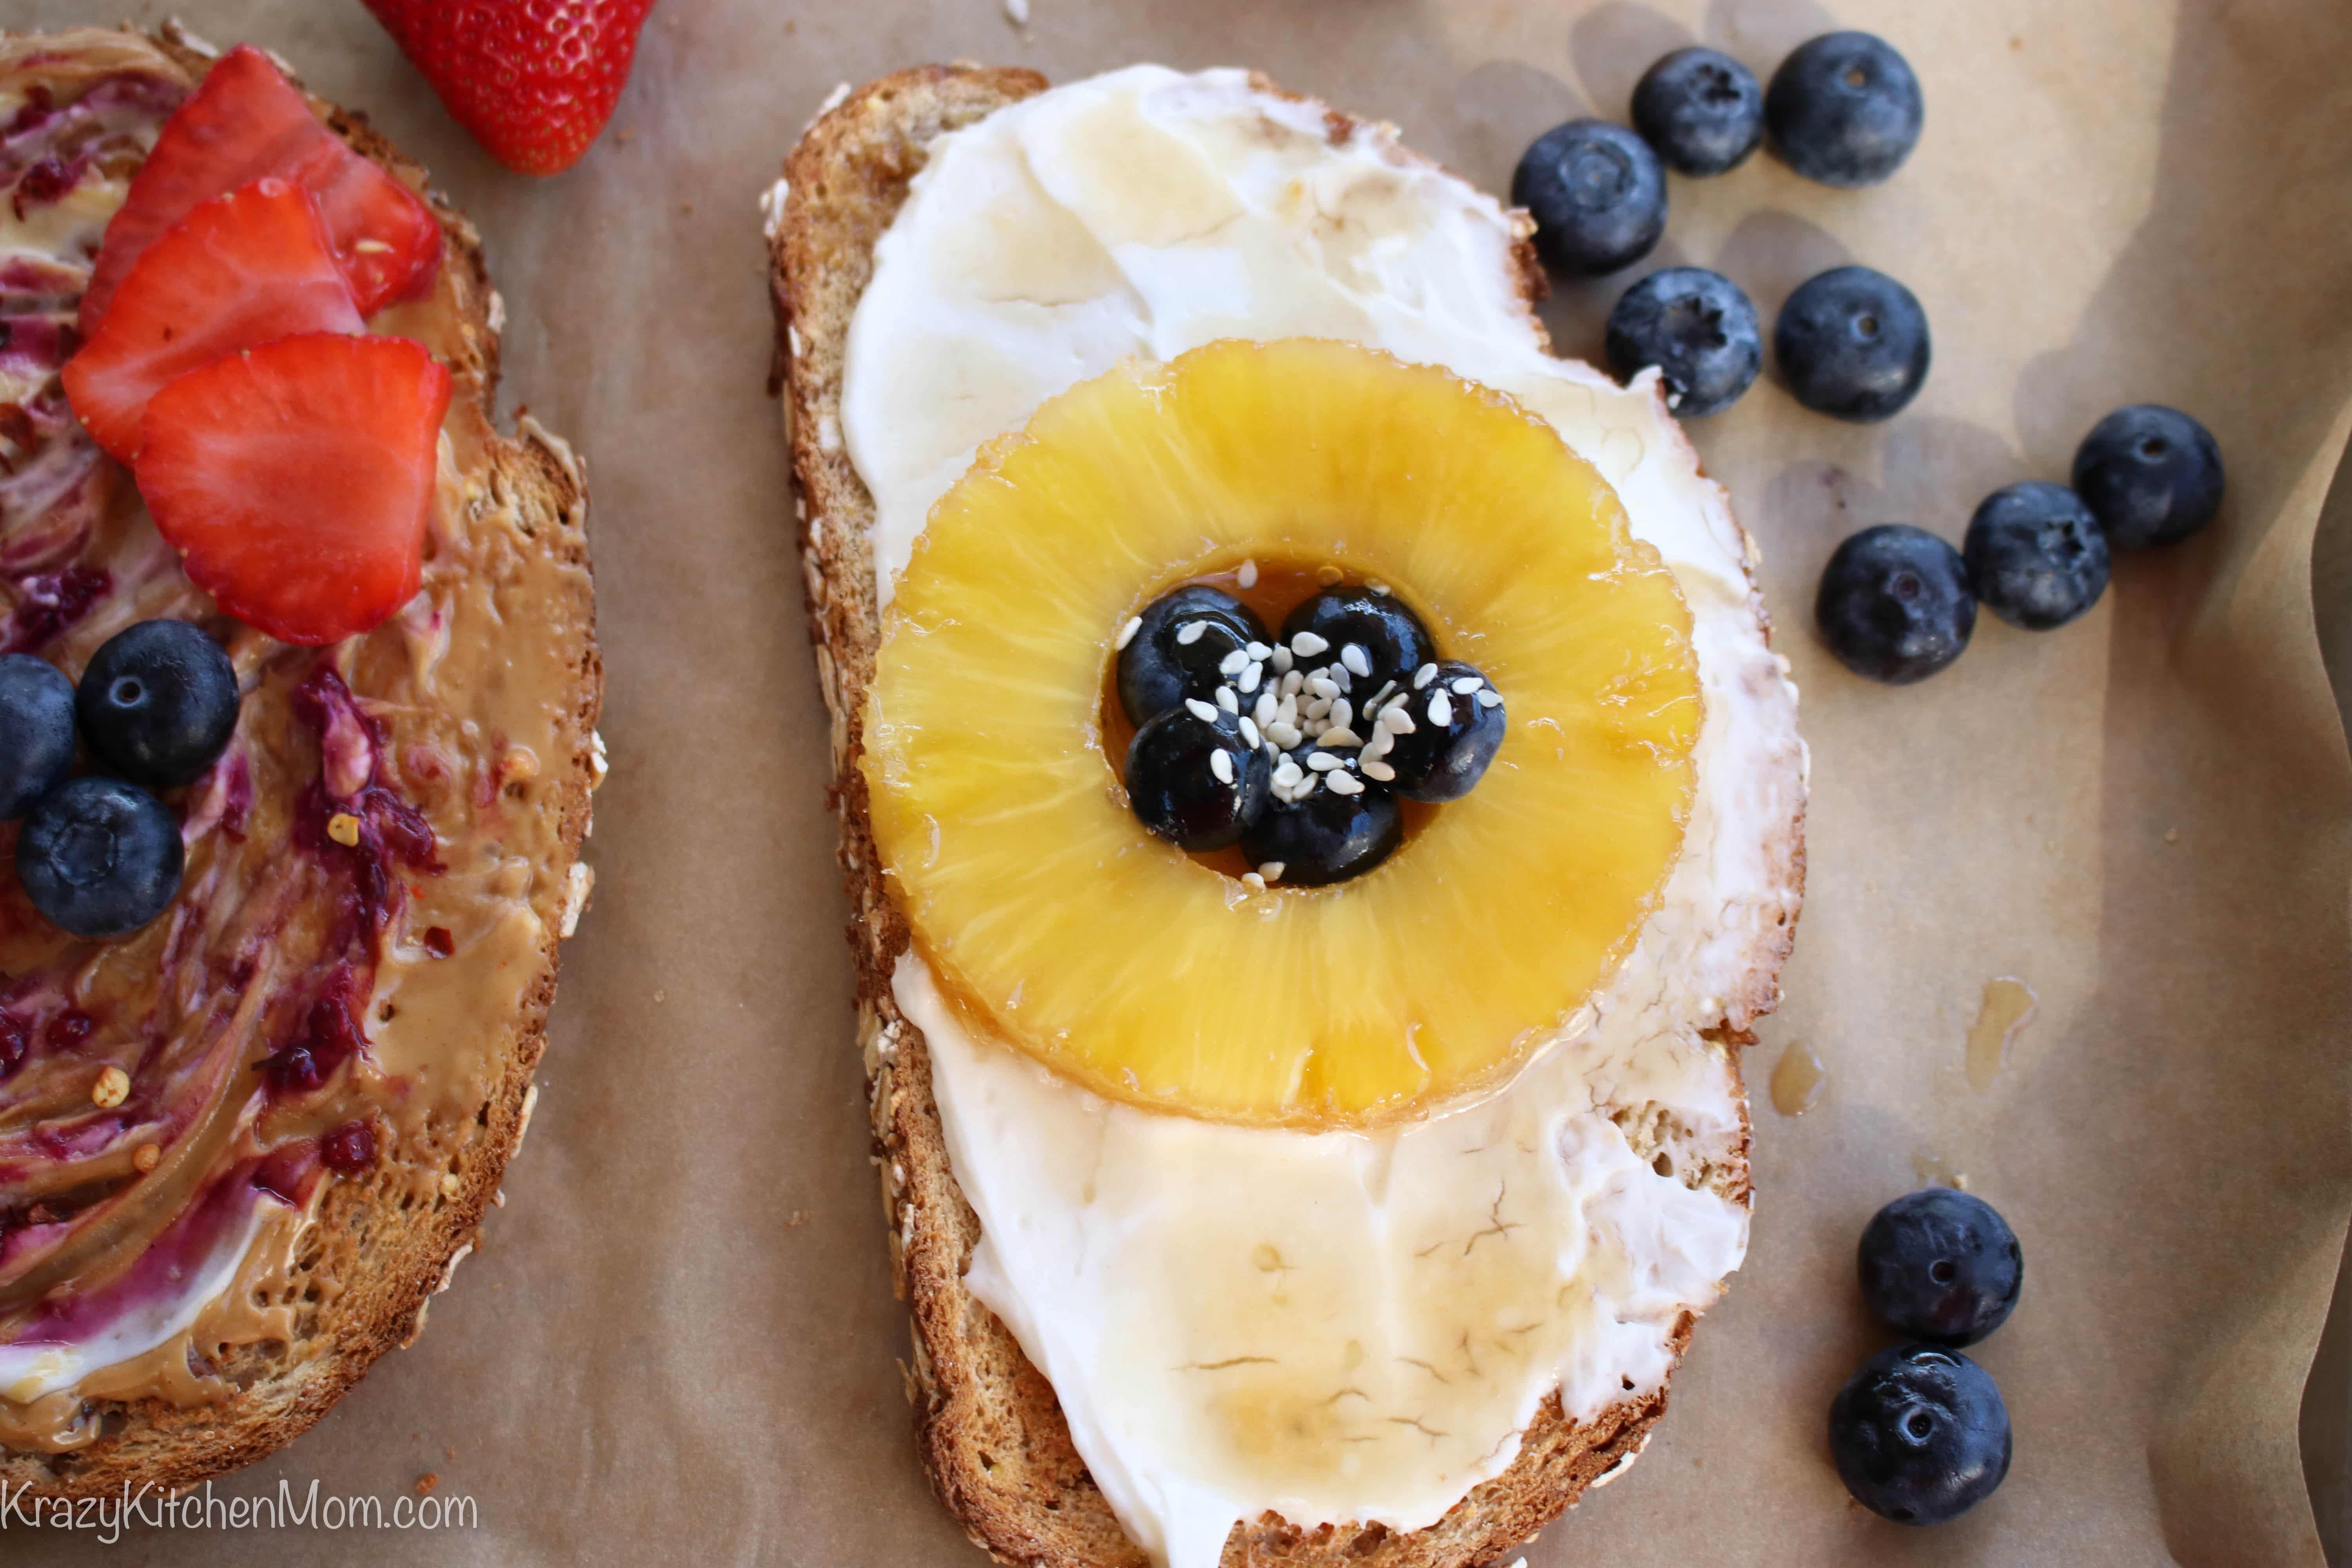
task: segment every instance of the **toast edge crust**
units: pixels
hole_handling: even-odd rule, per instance
[[[457,1264],[472,1247],[530,1120],[535,1071],[545,1047],[545,1020],[555,994],[562,929],[551,921],[541,949],[544,971],[512,1019],[488,1023],[506,1036],[498,1077],[477,1117],[481,1132],[465,1162],[459,1192],[412,1222],[393,1215],[391,1249],[371,1253],[338,1299],[320,1303],[312,1341],[331,1348],[258,1377],[223,1403],[183,1407],[154,1398],[108,1405],[121,1424],[87,1447],[53,1457],[0,1449],[0,1479],[37,1497],[80,1498],[145,1486],[173,1491],[226,1475],[282,1448],[322,1417],[385,1352],[412,1344],[423,1328],[431,1299],[450,1284]],[[375,132],[364,115],[310,96],[338,136],[424,195],[444,229],[444,265],[460,274],[468,361],[450,367],[484,420],[485,479],[556,534],[558,560],[591,571],[583,525],[587,494],[577,458],[562,442],[524,418],[517,436],[501,436],[488,425],[499,375],[498,313],[478,231],[428,184],[425,171]],[[587,831],[603,675],[593,626],[593,594],[583,578],[583,643],[575,652],[567,733],[572,743],[551,810],[560,820],[562,871],[568,877]],[[0,31],[0,48],[33,38],[64,52],[79,37],[142,39],[193,79],[202,77],[218,50],[168,21],[152,32],[131,26],[28,36]],[[313,1226],[335,1232],[373,1195],[356,1183],[328,1183]]]
[[[1076,1456],[1050,1384],[961,1282],[980,1226],[950,1171],[923,1037],[896,1010],[889,977],[909,933],[887,895],[868,828],[866,788],[859,767],[863,700],[880,632],[869,536],[875,509],[839,438],[839,406],[847,325],[872,270],[872,253],[937,136],[1046,89],[1045,79],[1026,69],[933,65],[905,69],[841,94],[808,126],[785,160],[783,198],[770,211],[770,287],[777,335],[770,391],[782,395],[814,655],[830,721],[842,871],[852,910],[847,931],[856,973],[857,1023],[896,1288],[912,1316],[911,1363],[903,1363],[919,1452],[938,1497],[971,1540],[999,1562],[1052,1568],[1148,1568]],[[1297,1528],[1271,1515],[1238,1525],[1223,1555],[1226,1568],[1277,1563],[1305,1568],[1465,1568],[1525,1542],[1642,1449],[1667,1399],[1664,1386],[1580,1425],[1566,1420],[1555,1394],[1539,1410],[1513,1464],[1424,1530],[1399,1534],[1377,1524]],[[1777,976],[1793,939],[1793,918],[1726,1012],[1749,1023],[1778,1003]],[[1538,343],[1550,347],[1536,310],[1547,280],[1524,232],[1516,248],[1517,285]],[[1801,893],[1804,868],[1801,806],[1779,853]],[[1749,1127],[1744,1102],[1729,1194],[1747,1203]],[[1727,1019],[1707,1037],[1737,1051],[1754,1037]],[[1326,106],[1330,137],[1341,140],[1360,122]],[[1750,595],[1769,640],[1770,627],[1754,587],[1754,542],[1748,539]],[[1672,1338],[1676,1361],[1686,1348],[1694,1320],[1685,1313]]]

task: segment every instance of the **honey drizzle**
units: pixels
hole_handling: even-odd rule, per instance
[[[1979,1015],[1969,1037],[1965,1070],[1971,1088],[1980,1093],[1989,1090],[2006,1061],[2011,1046],[2033,1016],[2038,997],[2029,985],[2012,977],[1998,977],[1986,983]]]
[[[1818,1055],[1803,1041],[1791,1041],[1784,1049],[1770,1079],[1770,1093],[1773,1106],[1781,1115],[1796,1117],[1819,1105],[1826,1093],[1828,1075]]]

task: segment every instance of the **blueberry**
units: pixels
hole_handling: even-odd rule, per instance
[[[1991,1374],[1958,1352],[1928,1344],[1891,1347],[1872,1357],[1837,1394],[1830,1410],[1829,1442],[1839,1474],[1853,1499],[1894,1522],[1923,1526],[1945,1523],[1961,1515],[1998,1488],[2009,1471],[2012,1448],[2011,1420]]]
[[[1661,367],[1675,411],[1686,417],[1710,416],[1735,402],[1754,381],[1762,362],[1760,330],[1755,309],[1744,291],[1720,274],[1695,267],[1659,270],[1638,282],[1619,300],[1607,322],[1606,349],[1611,366],[1621,380],[1630,380],[1642,367]]]
[[[1552,269],[1575,276],[1597,276],[1625,267],[1650,252],[1663,233],[1667,214],[1664,170],[1655,153],[1633,131],[1601,121],[1578,119],[1548,131],[1529,146],[1514,173],[1512,204],[1528,209],[1537,224],[1534,244],[1540,258]]]
[[[1710,48],[1691,46],[1670,53],[1650,67],[1637,84],[1632,100],[1633,123],[1667,165],[1686,175],[1704,176],[1724,174],[1747,159],[1758,145],[1763,132],[1763,95],[1755,76],[1738,60]]]
[[[1242,842],[1244,854],[1254,867],[1279,862],[1283,884],[1319,887],[1361,875],[1383,862],[1402,840],[1402,811],[1388,790],[1369,783],[1359,794],[1345,796],[1321,786],[1298,802],[1272,799]]]
[[[71,682],[47,661],[25,653],[0,657],[0,820],[21,817],[63,780],[75,756],[74,689]]]
[[[2048,482],[2026,480],[1993,492],[1975,510],[1963,543],[1963,556],[1973,589],[1981,604],[2010,623],[2032,631],[2053,628],[2084,614],[2099,599],[2109,579],[2110,557],[2105,535],[2082,499],[2072,489]]]
[[[1927,1187],[1896,1199],[1879,1210],[1863,1232],[1857,1253],[1862,1293],[1873,1314],[1903,1334],[1958,1348],[1979,1342],[2000,1326],[2016,1304],[2021,1286],[2021,1249],[2011,1227],[1990,1205],[1972,1195],[1946,1187]]]
[[[1433,643],[1418,616],[1393,596],[1363,587],[1343,586],[1322,590],[1297,605],[1284,620],[1280,636],[1301,667],[1311,669],[1337,661],[1350,671],[1350,692],[1360,703],[1386,681],[1402,681],[1433,657]],[[1321,638],[1323,650],[1297,653],[1296,641],[1302,633]],[[1363,650],[1362,669],[1358,669],[1346,652],[1351,645]]]
[[[1880,38],[1861,31],[1843,31],[1815,37],[1795,49],[1774,73],[1764,99],[1764,117],[1777,153],[1801,176],[1833,186],[1856,187],[1874,184],[1889,177],[1909,154],[1922,132],[1924,106],[1918,79],[1902,55]]]
[[[1385,748],[1371,735],[1363,755],[1368,763],[1394,770],[1390,787],[1405,798],[1438,804],[1465,795],[1482,777],[1505,736],[1506,718],[1501,698],[1474,667],[1457,660],[1438,662],[1433,678],[1418,687],[1408,680],[1402,696],[1383,706],[1401,711],[1412,729],[1390,731],[1386,721],[1376,724],[1393,737]]]
[[[167,789],[194,780],[221,754],[236,726],[239,695],[234,667],[219,644],[199,627],[179,619],[153,619],[135,624],[101,645],[84,671],[76,703],[83,735],[94,752],[124,776],[152,790]]]
[[[1909,525],[1891,524],[1868,528],[1848,538],[1834,552],[1824,571],[1816,603],[1816,621],[1832,651],[1854,673],[1889,684],[1903,685],[1924,679],[1946,668],[1966,649],[1976,621],[1976,602],[1960,553],[1937,536]]]
[[[1153,602],[1142,614],[1139,625],[1119,652],[1117,674],[1119,697],[1129,721],[1139,727],[1190,698],[1208,699],[1226,679],[1220,671],[1223,663],[1251,642],[1267,643],[1265,628],[1254,612],[1229,595],[1203,584],[1181,586]]]
[[[2200,423],[2183,412],[2162,405],[2137,405],[2117,409],[2098,422],[2077,448],[2072,481],[2116,548],[2133,549],[2180,540],[2208,524],[2218,512],[2225,488],[2222,459],[2212,436]]]
[[[1774,352],[1797,401],[1814,411],[1857,422],[1874,422],[1892,416],[1913,400],[1928,373],[1931,353],[1927,319],[1917,299],[1900,282],[1867,268],[1849,265],[1821,273],[1799,287],[1785,302],[1776,321]]]
[[[1124,774],[1133,810],[1150,830],[1191,853],[1224,848],[1235,843],[1265,805],[1273,766],[1262,749],[1246,744],[1232,723],[1201,717],[1189,705],[1160,714],[1139,728],[1128,749]]]
[[[122,935],[148,923],[170,903],[180,884],[184,858],[179,824],[172,812],[147,792],[119,779],[92,775],[71,780],[43,798],[25,821],[15,853],[18,877],[32,903],[50,921],[74,936],[92,938]]]

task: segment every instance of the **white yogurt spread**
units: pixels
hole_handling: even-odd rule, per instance
[[[1709,1306],[1746,1247],[1745,1189],[1705,1178],[1732,1167],[1745,1131],[1733,1063],[1701,1031],[1748,1023],[1799,897],[1788,847],[1802,801],[1804,758],[1786,665],[1769,651],[1743,562],[1748,543],[1665,412],[1652,375],[1626,388],[1543,353],[1516,287],[1513,217],[1490,197],[1400,151],[1391,130],[1365,126],[1333,145],[1320,109],[1255,89],[1244,73],[1136,68],[1044,93],[940,140],[885,237],[850,331],[841,436],[877,502],[877,577],[886,601],[933,503],[967,469],[980,442],[1023,425],[1043,401],[1134,354],[1162,360],[1220,338],[1343,337],[1507,391],[1549,420],[1619,491],[1634,533],[1659,548],[1689,602],[1706,707],[1685,847],[1631,955],[1591,1007],[1503,1091],[1472,1109],[1370,1135],[1249,1129],[1151,1113],[1104,1100],[958,1024],[919,959],[903,960],[894,980],[899,1007],[926,1034],[952,1167],[983,1228],[967,1281],[1053,1384],[1079,1452],[1129,1535],[1171,1568],[1209,1568],[1234,1524],[1271,1510],[1301,1526],[1353,1521],[1420,1529],[1513,1460],[1522,1430],[1552,1391],[1579,1420],[1664,1383],[1679,1321]]]
[[[71,1338],[34,1338],[0,1345],[0,1397],[21,1404],[71,1386],[90,1372],[143,1355],[194,1327],[206,1308],[230,1288],[266,1219],[266,1200],[250,1198],[190,1270],[173,1270],[168,1290],[130,1290],[124,1307],[103,1316],[96,1326],[83,1325]]]

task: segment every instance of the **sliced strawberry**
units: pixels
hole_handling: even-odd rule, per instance
[[[365,325],[310,196],[301,187],[268,176],[231,195],[201,204],[148,249],[121,287],[96,333],[63,368],[64,382],[73,412],[102,447],[127,463],[137,456],[142,416],[152,395],[178,376],[238,349],[304,332],[362,333]]]
[[[362,313],[426,292],[439,265],[442,240],[437,220],[420,198],[373,162],[353,152],[314,116],[307,100],[259,50],[242,45],[216,61],[198,89],[170,117],[108,227],[81,306],[79,326],[89,336],[142,254],[195,205],[273,174],[310,190]]]
[[[436,479],[439,427],[452,393],[451,376],[418,342],[400,338],[314,333],[285,338],[213,361],[171,383],[149,403],[135,478],[160,532],[182,555],[189,578],[213,594],[224,610],[285,641],[319,646],[367,631],[391,616],[415,594]]]

